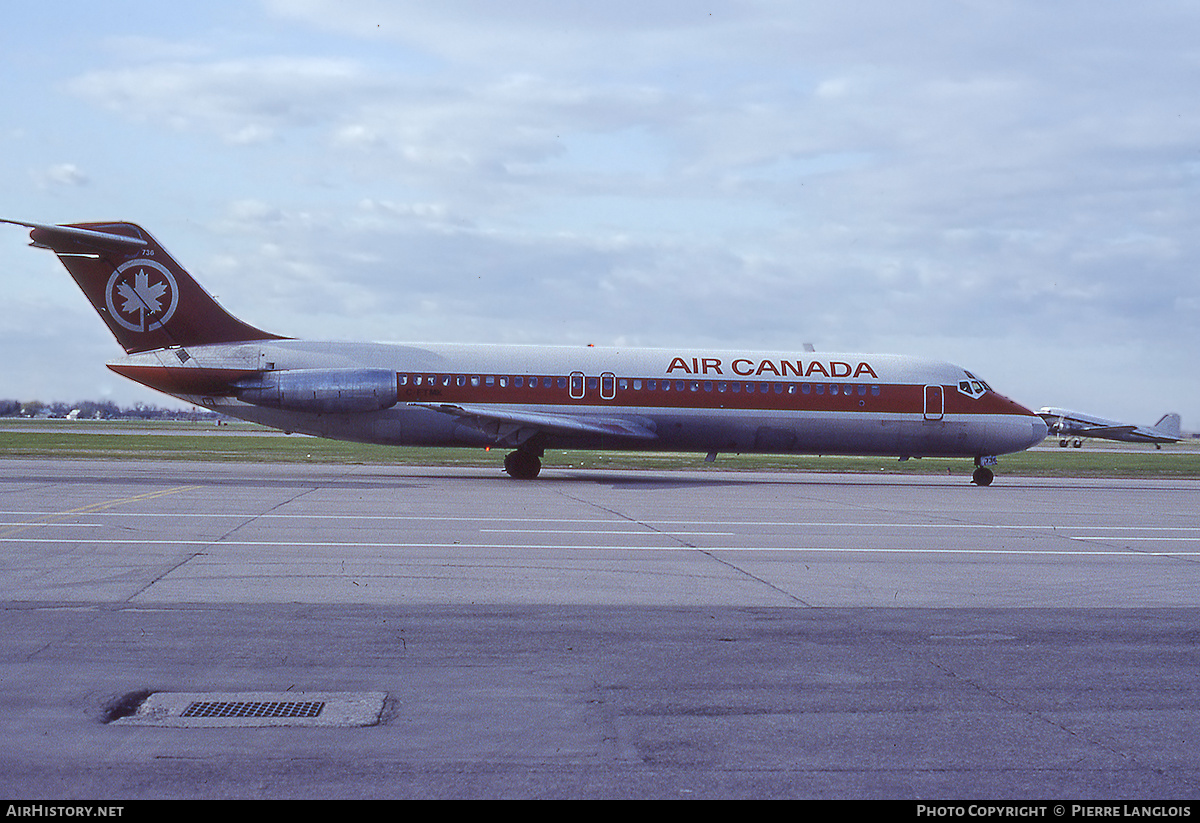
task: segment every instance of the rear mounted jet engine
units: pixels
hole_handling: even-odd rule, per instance
[[[242,381],[235,386],[234,393],[239,400],[255,405],[292,411],[319,413],[348,413],[376,411],[389,408],[398,402],[397,376],[395,372],[382,369],[304,369],[263,372],[256,378]]]

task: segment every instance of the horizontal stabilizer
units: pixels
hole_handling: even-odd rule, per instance
[[[2,223],[23,226],[32,230],[30,236],[34,247],[48,249],[60,254],[132,253],[149,245],[146,239],[113,232],[99,231],[71,226],[38,224],[4,219],[0,219]]]

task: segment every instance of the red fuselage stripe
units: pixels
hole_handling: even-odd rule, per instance
[[[939,386],[943,404],[928,409],[926,385],[846,381],[816,382],[737,380],[539,375],[533,387],[531,376],[398,373],[399,402],[610,408],[634,410],[677,409],[814,412],[854,412],[892,414],[929,413],[933,415],[991,414],[1028,416],[1031,412],[992,391],[976,398],[961,393],[954,385]],[[257,375],[255,371],[201,368],[184,368],[115,364],[109,368],[137,382],[168,393],[198,396],[231,396],[233,382]]]

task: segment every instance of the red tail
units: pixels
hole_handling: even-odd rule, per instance
[[[283,338],[246,324],[228,313],[142,228],[128,222],[59,225],[16,223],[32,229],[30,236],[34,246],[54,251],[96,309],[127,354],[167,347]]]

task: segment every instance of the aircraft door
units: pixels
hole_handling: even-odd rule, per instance
[[[604,372],[600,378],[600,390],[601,398],[605,400],[613,400],[616,396],[616,375],[610,372]]]
[[[571,373],[569,379],[569,391],[571,399],[582,399],[585,394],[586,381],[583,373],[578,371]]]
[[[924,388],[924,420],[942,420],[944,413],[944,400],[943,387],[940,385],[926,385]]]

